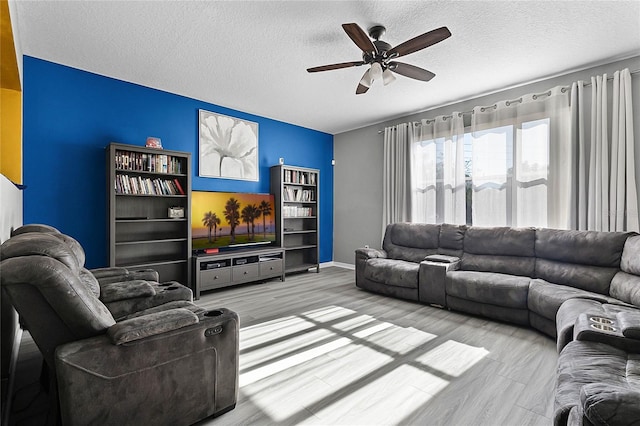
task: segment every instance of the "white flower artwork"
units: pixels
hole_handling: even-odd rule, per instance
[[[258,181],[258,124],[256,123],[203,110],[199,110],[199,176],[221,178]]]

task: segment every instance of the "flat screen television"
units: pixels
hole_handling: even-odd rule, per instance
[[[275,202],[273,194],[229,192],[192,191],[191,202],[192,249],[194,253],[214,252],[217,250],[237,248],[254,245],[268,245],[275,242]]]

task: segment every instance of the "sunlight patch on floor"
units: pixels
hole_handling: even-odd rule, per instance
[[[450,376],[458,377],[490,353],[484,348],[471,346],[451,340],[449,340],[417,358],[417,361],[424,365],[445,373]]]
[[[340,338],[330,342],[310,349],[302,352],[296,353],[288,357],[248,372],[240,374],[239,379],[239,383],[240,387],[244,386],[278,373],[290,368],[301,364],[327,353],[349,344],[351,340],[347,338]]]
[[[399,355],[403,355],[428,342],[436,338],[436,335],[418,330],[412,327],[401,327],[388,323],[381,323],[388,325],[380,328],[377,332],[367,336],[358,336],[371,345]]]
[[[368,328],[354,333],[353,332],[353,336],[357,338],[363,339],[374,334],[387,329],[391,327],[393,327],[393,325],[389,323],[384,322]]]
[[[252,403],[259,407],[260,411],[265,413],[270,421],[261,424],[271,424],[283,422],[293,417],[302,412],[308,417],[313,416],[305,407],[331,395],[335,391],[334,387],[315,377],[306,369],[297,367],[295,371],[301,373],[296,375],[294,379],[280,380],[275,377],[270,377],[266,379],[243,387],[241,392],[250,397]]]
[[[323,308],[308,311],[300,314],[301,317],[309,319],[315,322],[324,323],[335,322],[335,321],[348,316],[357,314],[356,312],[350,309],[344,308],[337,306],[331,306]]]
[[[391,362],[392,358],[374,350],[351,343],[349,346],[358,346],[358,351],[338,360],[322,355],[307,362],[293,367],[286,372],[278,373],[242,387],[240,392],[250,398],[251,402],[268,414],[271,421],[288,423],[290,419],[300,412],[305,412],[310,417],[315,405],[344,397],[343,393],[348,395],[351,391],[342,387],[346,384],[352,384],[362,380],[366,381],[367,376],[375,374]]]
[[[358,315],[358,316],[346,319],[346,320],[333,324],[332,328],[343,332],[347,332],[361,327],[377,321],[372,317],[368,315]]]
[[[440,383],[441,387],[447,386],[447,382],[429,373],[408,365],[402,365],[373,380],[365,383],[351,392],[346,393],[332,404],[314,413],[318,419],[309,419],[308,424],[337,424],[360,425],[383,424],[396,424],[406,416],[426,403],[433,395],[416,388],[412,383],[416,381],[424,382],[434,380]]]
[[[295,335],[285,339],[279,340],[265,341],[263,345],[256,346],[251,350],[242,353],[242,362],[240,366],[240,373],[242,374],[258,365],[274,362],[280,358],[286,358],[298,354],[305,348],[311,349],[335,339],[335,333],[328,330],[319,329],[315,329],[300,335]]]
[[[302,418],[304,423],[379,424],[398,423],[408,414],[419,408],[448,385],[450,377],[458,377],[490,353],[484,349],[449,340],[426,352],[413,356],[409,353],[439,336],[410,327],[402,327],[387,321],[380,321],[369,315],[355,315],[354,311],[336,306],[329,306],[282,319],[241,329],[241,344],[239,385],[243,394],[263,411],[275,422],[285,422]]]
[[[296,316],[292,316],[255,325],[241,328],[240,333],[240,350],[246,350],[272,340],[295,333],[302,332],[314,328],[316,325]]]

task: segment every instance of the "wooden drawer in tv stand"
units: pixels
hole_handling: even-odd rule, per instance
[[[202,254],[194,257],[194,298],[199,300],[201,292],[250,282],[260,281],[273,278],[279,278],[284,281],[285,252],[283,248],[268,248],[232,251],[213,254]]]

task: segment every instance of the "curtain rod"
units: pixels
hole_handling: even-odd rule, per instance
[[[511,101],[507,101],[507,107],[511,103],[521,102],[523,98],[519,98]],[[469,114],[473,114],[473,110],[468,111],[458,112],[459,116]],[[534,100],[536,96],[550,95],[550,91],[549,91],[534,95]],[[637,69],[629,72],[631,75],[640,73],[640,69]],[[583,84],[584,87],[592,85],[591,81]],[[607,81],[613,80],[614,76],[608,76]],[[415,121],[411,124],[416,125],[420,124],[420,122]],[[378,130],[378,134],[384,133],[384,129],[382,130]],[[451,118],[453,115],[448,115],[444,118]],[[427,121],[432,121],[436,119],[427,119]],[[562,89],[567,88],[567,89],[571,86],[566,86]]]

